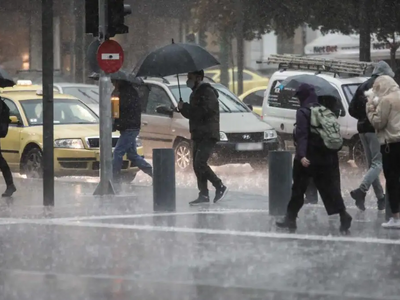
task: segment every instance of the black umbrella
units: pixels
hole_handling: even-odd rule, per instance
[[[15,85],[15,83],[12,78],[4,69],[0,67],[0,88],[9,87],[11,87]]]
[[[136,66],[133,71],[139,77],[163,77],[201,70],[221,64],[209,52],[200,46],[195,44],[174,43],[172,39],[172,44],[162,47],[151,52],[144,57]],[[177,76],[178,82],[179,87],[179,76]]]
[[[316,75],[301,74],[303,75],[297,75],[289,77],[284,80],[279,87],[282,91],[282,89],[295,92],[298,87],[303,83],[309,84],[314,86],[317,96],[333,97],[340,100],[340,96],[338,90],[326,80]]]
[[[119,80],[129,82],[135,84],[142,84],[144,83],[142,79],[138,77],[136,77],[134,73],[130,73],[125,70],[120,70],[116,72],[109,74],[111,80]],[[94,80],[99,80],[100,76],[100,74],[95,72],[88,77]]]

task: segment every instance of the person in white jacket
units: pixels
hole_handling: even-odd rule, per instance
[[[387,192],[393,217],[386,223],[381,224],[385,228],[393,228],[400,229],[400,138],[400,88],[391,76],[384,75],[377,78],[374,83],[373,88],[365,93],[368,99],[366,107],[368,118],[375,130],[381,147],[383,169],[386,180]]]

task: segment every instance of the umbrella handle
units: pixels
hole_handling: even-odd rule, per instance
[[[177,74],[178,89],[179,91],[179,101],[182,101],[183,102],[181,94],[180,85],[179,75]],[[179,111],[179,109],[177,108],[178,113]]]

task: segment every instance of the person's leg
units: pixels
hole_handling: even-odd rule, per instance
[[[127,151],[127,157],[132,163],[146,174],[152,177],[153,173],[153,170],[151,165],[141,156],[137,153],[137,148],[136,139],[138,136],[140,132],[139,130],[127,130],[127,134],[129,137],[128,144],[129,142],[129,147]]]
[[[197,185],[199,190],[199,194],[198,198],[188,204],[193,205],[195,205],[205,203],[209,203],[209,193],[207,183],[207,178],[203,176],[202,170],[200,166],[199,160],[201,160],[201,156],[199,156],[199,153],[201,149],[201,141],[193,141],[193,167],[197,180]]]
[[[393,217],[389,222],[382,224],[383,227],[388,228],[400,228],[399,212],[400,198],[400,143],[392,143],[394,144],[385,145],[381,146],[382,155],[383,159],[383,169],[386,180],[387,191],[389,199],[391,211],[392,211]]]
[[[0,168],[6,183],[6,191],[1,195],[4,197],[11,197],[12,195],[16,190],[16,188],[14,184],[12,175],[11,171],[7,162],[4,158],[1,152],[1,148],[0,151]]]
[[[122,166],[124,156],[128,150],[130,145],[129,142],[129,135],[127,131],[122,131],[113,152],[113,180],[118,182]]]

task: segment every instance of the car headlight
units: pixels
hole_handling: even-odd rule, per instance
[[[264,131],[264,140],[269,140],[278,138],[277,137],[277,132],[274,130],[266,130],[268,131]]]
[[[79,149],[83,149],[84,147],[83,143],[81,139],[57,139],[56,141],[55,139],[54,146],[56,148],[66,148]]]
[[[137,137],[136,140],[136,146],[138,147],[142,147],[142,142],[140,138],[141,137]]]
[[[220,132],[220,141],[228,141],[228,137],[227,136],[224,132]]]

